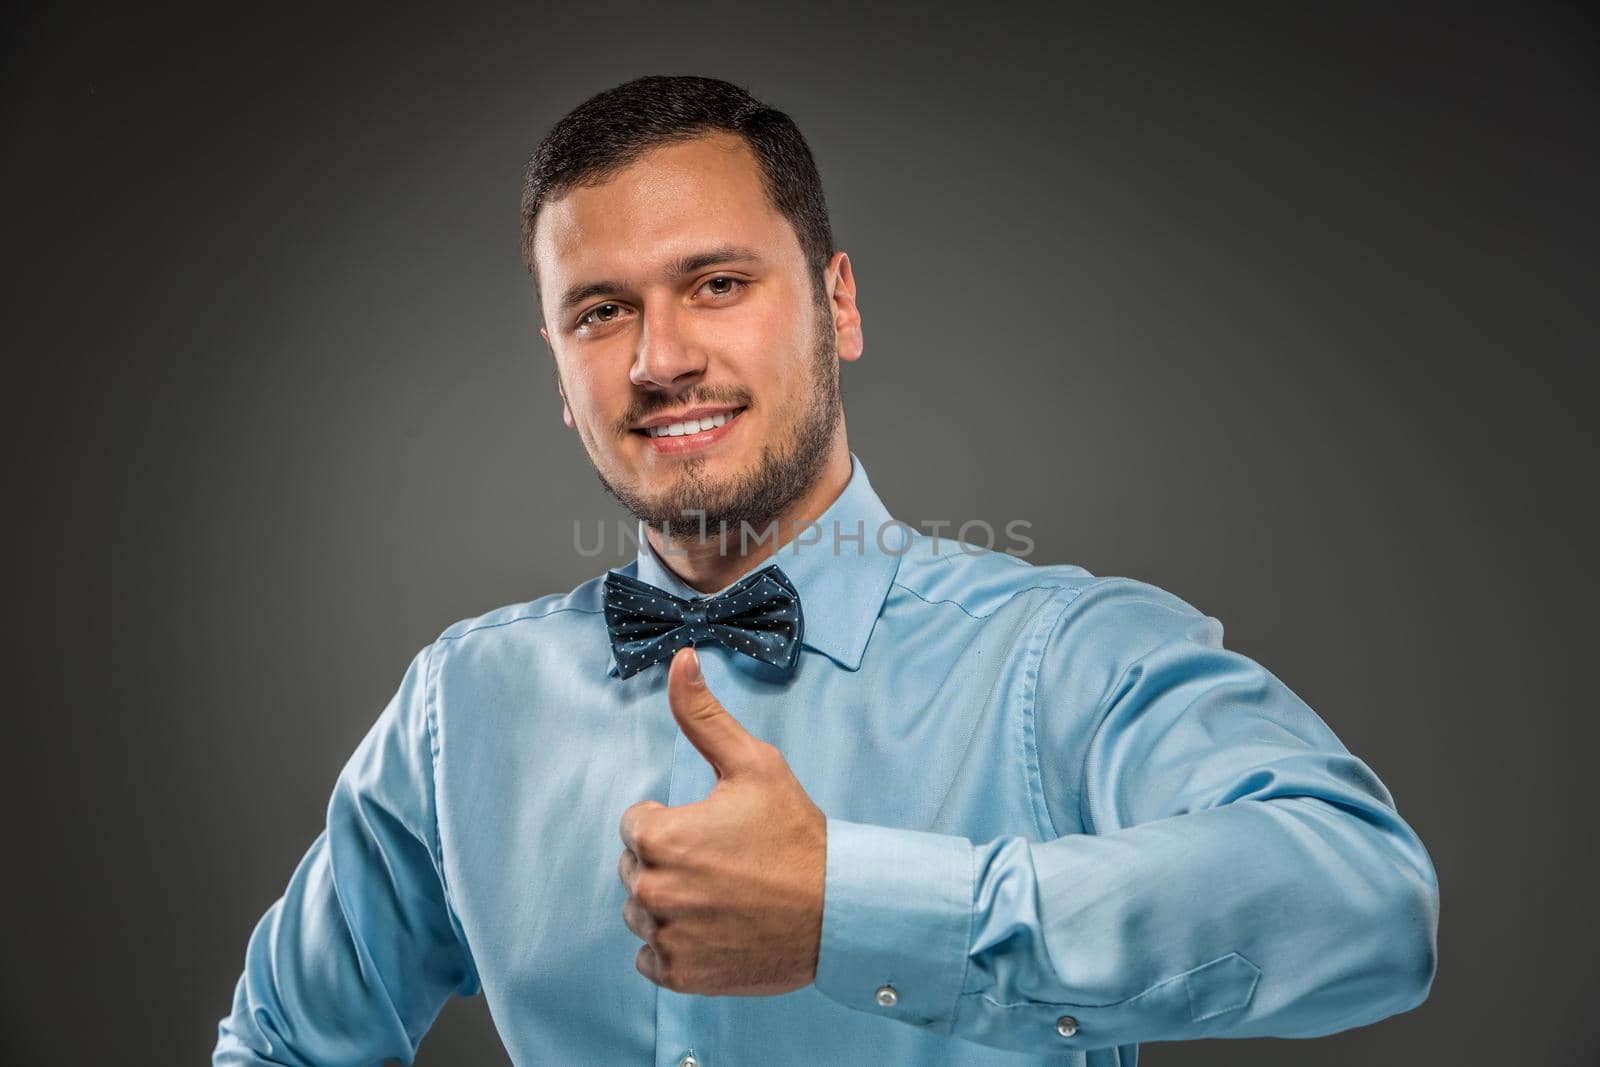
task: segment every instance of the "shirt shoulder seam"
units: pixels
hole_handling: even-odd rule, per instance
[[[892,587],[901,589],[928,605],[950,604],[974,620],[982,620],[990,617],[1002,607],[1022,594],[1039,589],[1075,589],[1072,585],[1060,582],[1044,581],[1016,588],[990,612],[981,615],[975,614],[961,601],[955,598],[945,597],[930,599],[907,584],[896,580],[891,583]]]
[[[536,612],[528,612],[506,619],[490,622],[472,622],[459,630],[454,627],[439,636],[439,641],[456,641],[475,633],[505,627],[518,623],[535,621],[565,612],[575,612],[592,615],[603,614],[603,608],[592,609],[577,605],[568,604],[557,606],[551,606]]]

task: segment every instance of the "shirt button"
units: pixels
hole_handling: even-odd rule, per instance
[[[687,1053],[678,1062],[677,1067],[699,1067],[699,1062],[692,1053]]]
[[[1078,1029],[1078,1024],[1076,1019],[1069,1015],[1063,1015],[1056,1021],[1056,1031],[1063,1037],[1069,1038],[1075,1035]]]
[[[893,1006],[897,1003],[898,997],[897,992],[892,985],[885,984],[876,990],[875,999],[878,1005],[888,1007]]]

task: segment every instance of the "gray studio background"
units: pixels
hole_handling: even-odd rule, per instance
[[[1599,977],[1594,911],[1595,438],[1585,364],[1595,357],[1596,26],[1579,6],[1341,8],[1318,16],[1261,8],[990,8],[976,15],[821,3],[781,11],[748,5],[507,6],[499,11],[108,10],[21,8],[4,15],[6,750],[0,1060],[14,1065],[204,1062],[240,971],[247,937],[319,830],[333,779],[419,649],[454,620],[571,587],[627,557],[574,552],[572,526],[619,519],[560,412],[516,238],[519,167],[548,124],[589,94],[642,73],[705,73],[736,81],[794,116],[811,141],[861,289],[866,358],[843,369],[849,437],[891,510],[906,520],[1030,520],[1036,558],[1159,583],[1224,622],[1228,641],[1288,682],[1380,774],[1434,857],[1443,889],[1439,972],[1430,1001],[1408,1014],[1328,1039],[1147,1045],[1148,1064],[1596,1063]],[[506,1063],[481,999],[449,1003],[419,1054],[426,1067]]]

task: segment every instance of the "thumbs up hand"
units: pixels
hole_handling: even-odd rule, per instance
[[[628,893],[622,911],[627,927],[643,940],[634,965],[648,980],[671,991],[707,995],[778,995],[810,984],[815,977],[822,922],[826,853],[826,817],[809,798],[777,748],[749,734],[707,689],[694,648],[681,648],[669,665],[668,694],[671,711],[685,735],[716,771],[717,782],[705,800],[672,808],[650,799],[630,806],[619,823],[624,848],[617,871]]]

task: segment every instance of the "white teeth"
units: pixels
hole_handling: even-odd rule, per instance
[[[646,433],[652,437],[677,436],[701,432],[726,424],[736,413],[724,413],[693,420],[673,423],[665,426],[647,428]]]

